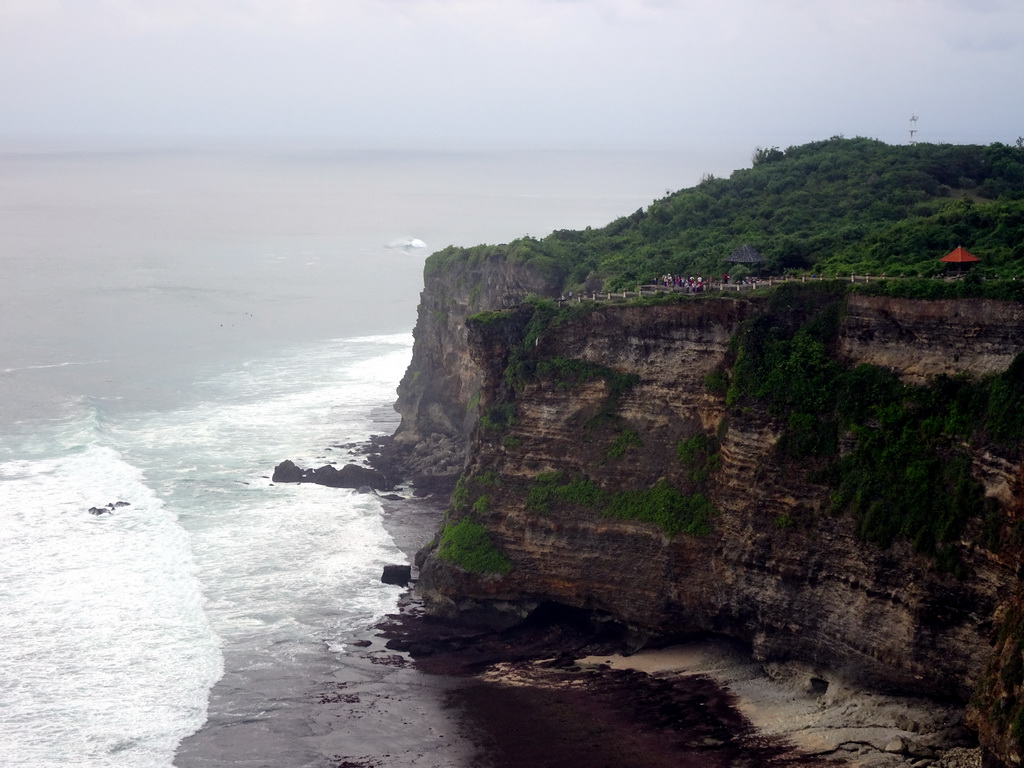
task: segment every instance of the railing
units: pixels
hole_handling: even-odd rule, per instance
[[[830,277],[822,275],[806,275],[787,277],[769,277],[751,281],[737,282],[709,281],[693,286],[688,284],[667,286],[655,284],[639,285],[632,291],[573,293],[559,297],[558,302],[579,303],[586,301],[616,301],[668,293],[673,294],[688,294],[697,295],[714,291],[722,292],[733,291],[738,293],[790,282],[811,282],[827,280],[848,280],[852,283],[862,282],[867,283],[873,280],[896,279],[885,275],[874,275],[867,274],[842,277]]]

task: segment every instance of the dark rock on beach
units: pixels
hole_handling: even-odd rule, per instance
[[[290,460],[286,460],[275,467],[272,479],[274,483],[294,483],[307,482],[331,487],[356,489],[368,487],[376,491],[383,490],[390,490],[393,486],[384,474],[378,470],[347,463],[340,470],[331,465],[325,465],[318,468],[302,469]]]
[[[386,584],[402,586],[407,586],[411,580],[411,566],[407,565],[385,565],[381,579],[382,583]]]
[[[659,678],[637,671],[616,669],[583,661],[588,654],[612,654],[624,652],[623,634],[587,624],[580,614],[543,611],[535,618],[501,631],[416,613],[415,598],[402,614],[392,616],[380,626],[388,649],[411,654],[419,671],[462,682],[450,691],[447,704],[460,717],[462,733],[477,745],[479,757],[491,768],[517,768],[524,765],[564,766],[593,765],[626,768],[723,768],[729,765],[825,767],[828,762],[797,750],[783,740],[760,734],[736,708],[736,697],[709,677],[696,675]]]

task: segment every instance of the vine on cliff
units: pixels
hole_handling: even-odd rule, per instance
[[[503,322],[508,322],[508,346],[502,380],[502,389],[496,394],[494,402],[481,419],[481,426],[492,431],[505,429],[515,425],[515,397],[530,383],[549,382],[560,388],[572,388],[591,381],[603,380],[607,386],[607,395],[598,411],[584,426],[595,427],[612,418],[619,409],[621,397],[640,380],[635,374],[623,374],[607,366],[583,360],[561,356],[545,357],[541,342],[548,330],[596,311],[595,303],[561,305],[554,301],[532,296],[521,307],[511,310],[480,313],[471,317],[468,322],[477,327],[495,326]]]
[[[534,375],[537,380],[553,382],[559,388],[571,389],[589,381],[602,380],[607,384],[607,394],[599,409],[584,426],[594,427],[614,417],[620,408],[621,398],[640,380],[636,374],[624,374],[606,366],[586,361],[561,357],[554,357],[535,362]]]

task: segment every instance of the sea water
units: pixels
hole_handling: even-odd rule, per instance
[[[395,430],[394,391],[411,357],[412,330],[425,253],[445,245],[496,242],[565,227],[599,226],[715,168],[700,160],[662,153],[419,152],[298,147],[17,147],[0,152],[0,681],[0,764],[7,766],[171,766],[181,741],[207,723],[211,690],[221,680],[220,716],[273,718],[286,706],[251,681],[269,676],[309,674],[348,652],[344,640],[393,609],[400,589],[379,583],[382,565],[405,560],[384,527],[379,499],[345,490],[272,484],[273,465],[288,457],[304,467],[353,458],[343,446]],[[273,764],[288,768],[287,750]]]

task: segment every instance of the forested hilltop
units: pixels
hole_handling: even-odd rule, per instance
[[[692,188],[680,190],[600,229],[560,230],[542,239],[526,237],[501,246],[451,247],[434,254],[427,263],[428,273],[454,261],[481,261],[501,253],[514,262],[529,262],[566,290],[632,287],[666,273],[721,276],[724,259],[743,244],[751,244],[767,259],[762,270],[768,273],[814,272],[832,275],[874,274],[930,276],[945,269],[938,259],[960,244],[982,259],[979,271],[993,277],[1024,276],[1024,142],[983,146],[938,144],[890,145],[874,139],[837,137],[800,146],[754,150],[751,168],[734,171],[727,180],[709,176]]]

